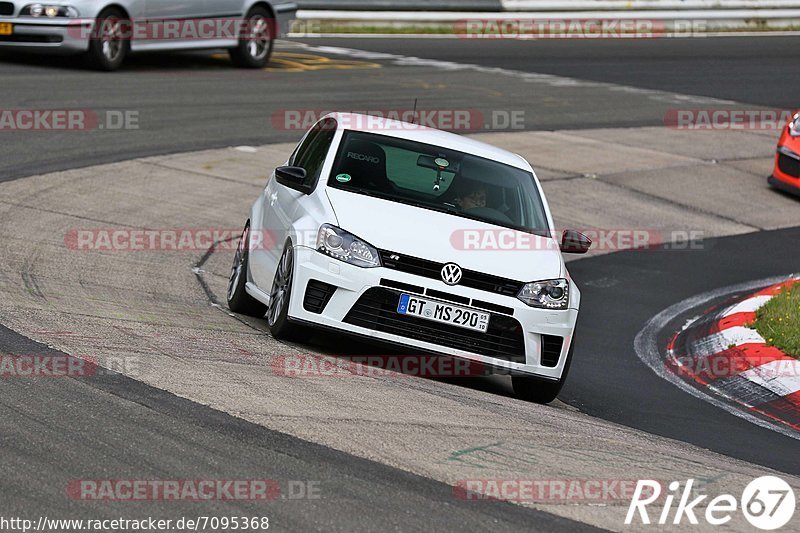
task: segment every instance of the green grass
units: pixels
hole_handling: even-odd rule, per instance
[[[766,340],[768,344],[777,348],[789,355],[800,359],[800,282],[789,289],[783,289],[756,312],[756,320],[752,326]]]

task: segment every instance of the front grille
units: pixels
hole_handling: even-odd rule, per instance
[[[381,250],[380,253],[383,266],[387,268],[432,279],[441,280],[441,270],[445,264]],[[494,293],[513,297],[517,295],[524,284],[517,281],[469,270],[463,270],[463,276],[459,285]]]
[[[559,361],[563,343],[563,338],[559,336],[545,335],[541,335],[541,365],[547,367],[556,367]]]
[[[379,283],[384,286],[389,287],[410,293],[423,294],[425,289],[420,286],[395,281],[382,278]]]
[[[800,177],[800,160],[792,158],[783,153],[779,153],[778,158],[778,166],[781,172],[794,177]]]
[[[470,298],[451,294],[446,292],[439,291],[434,289],[427,289],[424,295],[437,299],[444,300],[469,306],[471,302]]]
[[[519,363],[525,363],[525,351],[523,330],[519,322],[512,317],[491,313],[487,332],[483,333],[397,313],[400,292],[381,287],[374,287],[365,292],[344,318],[344,322],[350,324],[407,338]]]
[[[509,307],[479,300],[469,298],[431,289],[426,289],[420,286],[404,283],[382,278],[380,281],[380,285],[400,290],[406,293],[425,295],[430,297],[448,301],[486,310],[514,316],[514,309]]]
[[[13,15],[14,11],[14,4],[10,2],[0,2],[0,15],[4,16],[8,16]]]
[[[512,308],[496,304],[473,299],[471,305],[474,307],[509,315],[514,315],[514,309]]]
[[[312,279],[308,282],[304,299],[303,306],[306,311],[317,314],[321,314],[336,290],[335,286]]]

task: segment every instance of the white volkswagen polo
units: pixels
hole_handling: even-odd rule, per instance
[[[328,114],[306,134],[284,166],[277,168],[251,210],[234,261],[227,294],[228,305],[233,312],[266,317],[273,337],[294,340],[305,327],[329,328],[431,354],[443,354],[468,359],[511,374],[516,394],[539,403],[553,401],[563,385],[571,362],[580,295],[565,266],[561,252],[585,253],[592,243],[583,235],[570,229],[557,237],[545,196],[530,164],[518,155],[450,133],[406,123],[353,114]]]

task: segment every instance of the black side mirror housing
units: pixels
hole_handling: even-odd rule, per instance
[[[562,236],[561,251],[565,253],[583,254],[589,251],[592,244],[592,241],[585,235],[575,230],[565,230]]]
[[[275,177],[277,182],[287,187],[305,194],[310,194],[312,189],[310,184],[306,182],[307,175],[306,170],[300,167],[288,166],[277,167],[275,171]]]

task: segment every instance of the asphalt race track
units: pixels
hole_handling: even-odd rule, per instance
[[[705,241],[703,251],[672,251],[624,252],[570,263],[570,271],[580,283],[587,302],[581,314],[581,338],[575,362],[573,381],[568,382],[560,398],[587,413],[658,434],[678,439],[787,472],[799,472],[800,459],[790,451],[797,448],[797,440],[763,429],[685,394],[675,394],[676,388],[631,357],[633,339],[648,319],[674,303],[709,290],[768,277],[791,274],[796,268],[789,251],[800,242],[800,231],[794,229],[758,233]],[[672,333],[678,331],[687,318],[686,314],[677,316],[664,331],[659,344],[665,348]],[[609,403],[595,401],[601,396],[615,399]],[[750,252],[755,248],[761,250],[756,256]]]
[[[652,155],[662,157],[653,177],[643,165],[614,170],[606,182],[589,171],[543,164],[541,173],[553,211],[591,210],[591,191],[640,200],[647,209],[615,224],[669,224],[687,212],[687,227],[709,226],[699,250],[622,251],[572,260],[567,265],[583,293],[577,345],[569,381],[553,406],[541,407],[517,401],[503,378],[452,380],[393,378],[313,383],[269,377],[267,360],[285,353],[374,353],[376,347],[337,335],[318,334],[300,346],[274,342],[262,321],[237,318],[210,304],[222,301],[231,254],[226,250],[171,255],[77,254],[64,250],[64,231],[77,227],[238,227],[266,177],[303,132],[275,126],[286,110],[409,109],[416,97],[426,109],[521,110],[525,116],[524,132],[505,132],[483,127],[477,136],[518,146],[547,140],[533,132],[554,132],[560,154],[569,149],[569,138],[608,130],[621,138],[643,130],[662,140],[665,114],[679,108],[796,109],[796,78],[785,73],[800,62],[800,37],[729,37],[630,41],[479,42],[458,40],[314,39],[282,42],[268,70],[241,72],[213,53],[135,56],[123,70],[109,75],[83,70],[76,59],[0,55],[3,108],[86,109],[102,118],[108,112],[133,111],[138,128],[68,132],[1,132],[0,189],[0,354],[135,353],[151,361],[138,377],[103,371],[86,379],[0,380],[2,463],[0,489],[6,515],[179,517],[198,514],[195,504],[153,501],[142,504],[74,501],[63,490],[74,479],[241,479],[312,480],[323,487],[322,499],[202,503],[205,515],[267,515],[279,530],[454,530],[469,529],[581,531],[593,526],[619,530],[619,506],[516,505],[498,501],[467,501],[454,497],[453,482],[470,477],[580,477],[659,476],[720,478],[727,488],[768,469],[800,477],[799,439],[755,424],[683,392],[640,362],[633,341],[650,318],[679,301],[721,287],[798,272],[800,201],[763,186],[777,134],[752,131],[735,138],[719,131],[696,143],[681,140],[681,155],[646,152],[625,139],[620,144],[646,165]],[[726,169],[752,184],[764,208],[740,214],[715,207],[715,192],[699,181],[678,182],[681,168],[713,173],[724,184]],[[256,145],[265,159],[245,160],[244,152],[220,150],[194,160],[140,157]],[[660,348],[689,316],[677,315],[659,335]],[[664,183],[642,187],[630,181],[641,173],[656,183],[663,168]],[[738,160],[739,146],[756,147]],[[727,166],[717,166],[718,153],[726,153]]]
[[[415,98],[424,109],[451,108],[507,109],[513,101],[513,109],[526,110],[526,128],[538,130],[663,125],[665,111],[674,107],[653,98],[623,98],[587,84],[567,92],[547,85],[510,95],[501,78],[475,86],[468,76],[445,72],[440,75],[403,68],[402,73],[332,63],[327,69],[290,74],[285,64],[273,62],[272,70],[257,73],[232,70],[226,56],[219,58],[195,53],[134,56],[126,69],[111,76],[84,70],[77,58],[21,57],[1,54],[0,63],[5,78],[0,93],[8,108],[45,105],[55,108],[138,111],[139,131],[90,131],[75,137],[63,134],[0,133],[5,150],[0,165],[0,180],[141,156],[244,144],[261,144],[296,140],[298,134],[270,128],[269,116],[279,110],[331,108],[411,109]],[[624,41],[553,41],[517,42],[499,41],[355,39],[305,40],[311,46],[331,45],[531,72],[538,72],[640,88],[712,97],[709,101],[688,101],[696,107],[716,107],[714,99],[732,100],[754,106],[792,108],[794,80],[785,70],[797,61],[796,37],[734,38]],[[283,46],[284,53],[307,53],[301,47]],[[313,83],[297,83],[298,78],[313,78]]]
[[[305,42],[440,59],[449,61],[556,75],[573,78],[725,99],[752,104],[792,109],[798,104],[785,84],[791,79],[785,76],[786,66],[796,60],[796,36],[775,36],[759,38],[726,37],[718,38],[647,39],[631,41],[616,39],[600,39],[589,42],[578,42],[562,39],[550,39],[529,41],[510,39],[489,41],[477,39],[447,40],[431,45],[431,40],[360,39],[310,40]],[[605,110],[587,104],[583,110],[588,114],[587,125],[595,122],[594,114]]]

